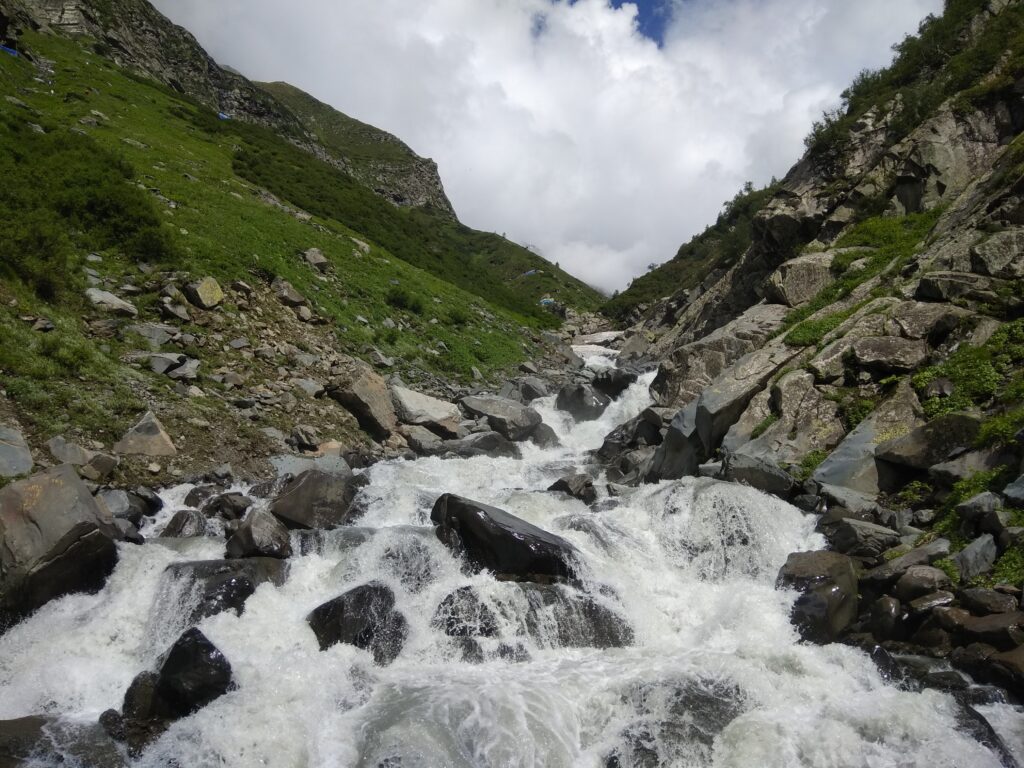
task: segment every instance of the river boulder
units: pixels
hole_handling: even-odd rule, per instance
[[[442,438],[458,438],[461,414],[457,405],[399,386],[393,386],[391,392],[398,419],[404,424],[424,427]]]
[[[473,433],[461,439],[444,441],[441,448],[443,453],[450,453],[462,458],[469,458],[480,456],[516,458],[521,458],[520,448],[503,435],[493,431]]]
[[[461,400],[462,406],[472,415],[486,418],[491,429],[512,441],[526,440],[542,421],[540,414],[534,409],[507,398],[489,395],[479,396],[467,396]]]
[[[355,417],[361,428],[377,439],[385,439],[397,428],[398,420],[392,400],[385,381],[367,364],[359,363],[350,370],[332,380],[326,388],[327,394],[342,405]]]
[[[352,503],[359,489],[364,483],[349,472],[331,473],[311,468],[295,477],[269,505],[269,511],[289,528],[298,529],[334,528],[349,522],[354,511]]]
[[[801,592],[792,609],[792,620],[804,638],[813,642],[824,643],[835,641],[857,617],[858,587],[856,570],[853,560],[845,555],[829,551],[791,553],[780,571],[777,580],[777,588],[792,588]]]
[[[243,612],[245,603],[260,585],[267,582],[279,586],[284,585],[288,572],[288,564],[281,559],[265,557],[251,557],[243,559],[200,561],[173,563],[165,568],[163,578],[172,583],[178,583],[186,594],[198,596],[194,602],[190,601],[191,611],[188,618],[189,624],[195,624],[203,619],[229,610],[239,615]]]
[[[447,594],[436,609],[431,621],[431,626],[452,637],[492,637],[498,634],[497,618],[494,613],[477,595],[473,588],[466,586]]]
[[[264,509],[253,509],[227,541],[226,552],[228,558],[267,557],[285,559],[291,556],[292,550],[288,529],[272,513]]]
[[[547,490],[553,492],[560,492],[584,502],[587,506],[597,501],[597,493],[591,477],[585,474],[579,473],[564,476],[551,485]]]
[[[602,415],[611,402],[611,398],[599,391],[589,384],[579,383],[567,385],[560,389],[556,397],[556,407],[571,414],[575,420],[579,422],[596,420]]]
[[[116,531],[110,519],[99,506],[71,465],[62,465],[13,483],[0,490],[0,631],[15,620],[30,613],[52,599],[71,592],[94,591],[101,588],[117,562]]]
[[[633,630],[623,617],[600,601],[570,586],[559,585],[520,584],[529,606],[526,616],[526,631],[541,647],[575,647],[608,648],[624,647],[632,644],[634,636]]]
[[[456,553],[464,555],[471,568],[476,571],[491,571],[498,580],[548,582],[575,579],[575,563],[578,553],[569,542],[500,509],[451,494],[444,494],[436,500],[430,518],[437,525],[437,537]]]
[[[376,663],[382,666],[390,664],[400,653],[408,633],[408,625],[403,615],[394,609],[395,597],[391,589],[380,582],[372,582],[351,589],[342,595],[315,608],[307,617],[307,621],[317,638],[321,650],[325,650],[339,643],[346,643],[371,652]]]
[[[207,521],[202,512],[194,509],[183,509],[175,512],[160,534],[160,538],[191,538],[205,535],[207,528]]]
[[[634,370],[619,368],[611,368],[597,373],[592,381],[592,387],[597,391],[613,399],[617,398],[624,393],[626,389],[638,380],[639,374]]]

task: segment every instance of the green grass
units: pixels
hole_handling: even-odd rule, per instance
[[[765,417],[754,429],[751,434],[751,439],[755,439],[759,437],[773,425],[778,422],[780,417],[776,414],[772,413]]]
[[[834,331],[859,310],[867,302],[860,302],[850,308],[832,313],[819,318],[805,320],[796,325],[784,338],[784,342],[789,346],[800,347],[817,346],[826,336]]]
[[[932,566],[941,570],[949,577],[951,582],[955,585],[960,584],[960,569],[954,561],[948,558],[942,558],[932,563]]]
[[[822,449],[810,452],[804,457],[791,473],[798,482],[803,482],[810,478],[818,467],[828,458],[830,451]]]
[[[916,374],[911,381],[922,397],[929,384],[938,379],[947,379],[953,383],[953,393],[947,397],[923,398],[923,407],[928,418],[952,412],[1001,404],[1006,410],[995,422],[984,430],[984,444],[993,444],[1003,438],[1005,432],[1022,418],[1018,405],[1022,395],[1022,369],[1024,365],[1024,318],[1002,325],[983,346],[960,345],[947,359]]]
[[[845,298],[865,282],[889,268],[894,271],[913,257],[919,245],[933,228],[942,211],[938,207],[928,212],[899,217],[878,216],[859,223],[835,244],[835,248],[853,248],[860,247],[876,249],[852,257],[848,254],[832,265],[837,278],[824,288],[807,303],[788,312],[781,330],[795,329],[787,334],[786,342],[794,346],[808,346],[817,343],[855,312],[856,308],[835,313],[824,318],[815,320],[802,328],[797,328],[819,311]],[[864,259],[864,266],[852,268],[853,261]]]
[[[0,57],[0,87],[27,103],[27,110],[0,99],[0,164],[6,175],[0,197],[0,339],[0,383],[31,433],[44,439],[69,429],[106,441],[119,435],[153,399],[199,411],[220,408],[215,398],[186,402],[173,393],[171,381],[128,367],[120,358],[139,344],[87,335],[84,319],[95,313],[84,301],[84,266],[95,268],[114,285],[145,283],[138,263],[215,277],[225,286],[240,278],[259,286],[279,276],[291,282],[326,322],[332,348],[358,357],[368,354],[372,345],[398,360],[398,372],[420,370],[468,381],[474,366],[487,374],[512,368],[537,350],[528,328],[552,322],[547,314],[520,314],[442,279],[399,258],[369,235],[328,217],[304,221],[263,200],[252,184],[234,173],[240,136],[221,127],[206,131],[199,108],[168,89],[129,74],[93,53],[89,43],[28,32],[22,40],[36,54],[54,62],[53,83],[42,89],[34,79],[37,70],[24,58]],[[228,364],[259,383],[260,365],[223,352],[216,343],[185,351],[203,360],[203,372]],[[304,263],[300,252],[319,247],[331,262],[327,283]],[[143,320],[158,320],[154,291],[132,298]],[[48,335],[32,331],[21,315],[47,316],[58,328]],[[106,116],[93,126],[79,124],[94,109]],[[211,328],[185,325],[182,330],[208,336]],[[406,327],[390,332],[382,326],[387,317]],[[230,324],[234,309],[227,303],[218,314]],[[280,142],[279,157],[293,158],[291,145]],[[99,251],[102,263],[85,263],[88,251]],[[370,244],[369,254],[355,247],[352,237]],[[478,232],[458,230],[470,243]],[[29,122],[43,126],[45,136],[30,129]],[[266,149],[273,140],[255,131]],[[216,391],[217,385],[204,379],[202,387]]]
[[[954,484],[939,510],[931,530],[932,535],[945,537],[950,540],[952,552],[959,551],[968,543],[960,533],[960,517],[956,510],[957,505],[985,491],[1000,491],[1016,476],[1006,466],[992,470],[979,472]]]

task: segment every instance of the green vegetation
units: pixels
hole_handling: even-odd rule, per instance
[[[761,189],[756,189],[749,183],[731,200],[726,203],[716,222],[681,247],[673,259],[634,279],[626,290],[608,301],[601,311],[611,318],[624,319],[637,305],[651,302],[680,290],[693,288],[714,270],[731,267],[751,244],[754,215],[767,204],[778,188],[778,182],[773,183]]]
[[[955,562],[948,558],[942,558],[932,563],[933,566],[943,571],[949,578],[951,582],[955,585],[959,584],[960,580],[960,572],[959,568]]]
[[[986,471],[982,471],[956,483],[940,508],[933,524],[931,534],[935,536],[943,536],[950,539],[952,551],[959,551],[968,543],[960,533],[961,520],[956,510],[957,505],[985,491],[999,491],[1011,480],[1013,473],[1006,467]]]
[[[0,115],[0,174],[4,179],[0,191],[0,275],[25,281],[42,299],[66,299],[77,251],[117,248],[133,259],[172,261],[177,251],[149,196],[131,183],[135,172],[120,156],[103,149],[87,136],[67,132],[42,134],[31,128],[26,120],[15,114]]]
[[[859,223],[836,243],[836,248],[872,248],[854,256],[847,254],[837,259],[833,266],[836,278],[807,303],[788,312],[782,330],[793,329],[785,338],[786,343],[796,346],[808,346],[816,344],[860,308],[863,304],[808,322],[808,318],[823,309],[849,296],[859,286],[888,269],[895,272],[913,256],[921,242],[933,228],[941,213],[941,209],[937,208],[927,212],[900,217],[878,216]],[[854,262],[863,260],[863,265],[853,269]]]
[[[791,470],[791,473],[798,482],[803,482],[810,478],[814,472],[828,457],[830,453],[828,450],[815,450],[803,457],[798,466]]]
[[[889,67],[875,71],[864,70],[843,93],[843,107],[825,113],[805,140],[812,157],[824,173],[834,176],[842,170],[848,148],[849,132],[858,119],[871,109],[899,98],[900,106],[890,125],[890,140],[899,141],[929,116],[947,99],[962,92],[965,103],[979,103],[1008,91],[1024,68],[1024,8],[1017,6],[1004,9],[995,20],[976,30],[972,24],[989,7],[987,0],[946,0],[942,16],[928,16],[915,36],[908,36],[894,47],[897,56]],[[999,78],[985,79],[1008,53],[1008,59]]]
[[[918,507],[929,500],[933,494],[934,490],[930,484],[926,482],[918,480],[914,480],[907,485],[894,496],[893,500],[898,507],[905,508],[913,508]]]
[[[990,575],[988,581],[993,584],[1003,583],[1017,586],[1024,582],[1024,549],[1018,544],[1008,548],[996,562]]]
[[[847,432],[851,431],[873,412],[878,406],[880,398],[873,396],[865,396],[858,388],[839,388],[834,392],[828,393],[824,397],[837,403],[839,407],[839,416]]]
[[[1004,439],[1008,431],[1022,419],[1020,404],[1024,388],[1024,318],[1002,325],[986,343],[980,346],[961,345],[944,361],[921,371],[913,377],[912,383],[921,395],[926,415],[930,418],[946,413],[978,407],[1000,406],[1006,410],[982,431],[982,444],[994,444]],[[947,397],[924,397],[927,386],[937,379],[948,379],[952,384],[952,393]]]
[[[762,420],[754,429],[751,434],[751,439],[755,439],[759,437],[773,425],[778,422],[780,417],[777,414],[771,413]]]

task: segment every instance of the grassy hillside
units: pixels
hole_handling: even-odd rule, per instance
[[[183,412],[214,422],[230,397],[190,401],[174,393],[171,382],[129,363],[140,341],[87,321],[102,317],[82,296],[90,278],[127,297],[140,309],[140,320],[157,321],[159,283],[146,276],[172,272],[214,276],[225,286],[240,278],[260,287],[281,276],[304,294],[324,324],[300,329],[322,347],[363,356],[375,348],[398,359],[397,370],[435,372],[447,378],[470,378],[473,366],[485,372],[508,368],[535,351],[526,328],[553,321],[524,300],[529,312],[517,313],[487,298],[514,300],[494,279],[470,292],[402,260],[382,240],[428,267],[430,262],[412,252],[413,237],[431,243],[427,220],[414,219],[262,129],[210,118],[210,113],[167,89],[131,76],[93,52],[90,43],[27,32],[22,43],[49,65],[41,70],[25,58],[0,56],[0,167],[4,176],[0,197],[0,385],[31,433],[47,437],[69,428],[106,441],[118,435],[148,402],[180,403]],[[272,317],[248,318],[228,301],[202,325],[186,324],[182,330],[210,343],[185,350],[203,361],[204,372],[225,368],[243,373],[252,385],[278,376],[284,361],[263,362],[230,351],[225,344],[243,323],[284,339],[289,331]],[[264,157],[273,169],[296,173],[273,185],[282,199],[290,191],[316,215],[311,218],[275,201],[235,170],[254,178],[259,175],[245,158]],[[454,226],[439,245],[477,249],[484,260],[496,241]],[[321,249],[333,265],[327,278],[310,269],[299,254],[312,246]],[[31,330],[34,317],[50,319],[56,328],[48,333]],[[319,204],[310,178],[330,186]],[[204,390],[220,392],[216,381],[202,380]],[[463,283],[484,278],[467,269]],[[365,254],[352,238],[369,243]]]
[[[750,246],[753,217],[770,199],[778,187],[774,184],[756,191],[749,185],[728,202],[714,224],[682,246],[671,260],[634,279],[627,289],[608,301],[601,311],[611,318],[623,319],[640,304],[648,304],[681,290],[695,287],[713,270],[730,266]]]

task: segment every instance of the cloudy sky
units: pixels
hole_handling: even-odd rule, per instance
[[[463,222],[480,229],[505,233],[605,291],[623,288],[649,264],[671,259],[679,245],[713,221],[721,207],[747,179],[759,185],[784,174],[802,152],[802,139],[812,123],[862,68],[884,66],[891,58],[891,45],[915,30],[924,15],[942,10],[939,0],[596,0],[183,0],[155,0],[156,7],[191,30],[218,61],[234,66],[254,80],[287,80],[348,114],[397,134],[420,154],[436,159],[448,194]]]

